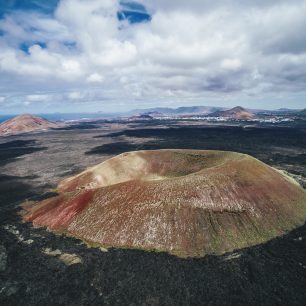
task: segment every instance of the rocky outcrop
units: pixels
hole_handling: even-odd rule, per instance
[[[306,193],[294,180],[254,158],[248,155],[231,152],[183,150],[160,150],[156,151],[142,151],[125,153],[104,162],[60,183],[58,187],[59,195],[41,202],[24,204],[24,220],[32,222],[34,226],[42,226],[77,237],[92,245],[107,247],[134,248],[162,251],[184,257],[190,256],[195,257],[210,254],[220,254],[233,250],[261,243],[280,235],[304,223],[306,216]]]
[[[74,254],[64,253],[58,249],[54,250],[53,250],[50,248],[45,248],[41,251],[46,255],[56,257],[66,265],[68,266],[82,263],[82,260],[78,255]]]

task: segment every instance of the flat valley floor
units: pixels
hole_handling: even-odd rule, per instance
[[[288,172],[306,189],[306,123],[302,121],[278,125],[239,123],[225,125],[188,121],[111,122],[98,121],[80,123],[63,129],[0,138],[0,305],[190,305],[306,305],[306,225],[264,244],[220,256],[208,256],[198,259],[182,259],[163,253],[116,249],[105,250],[97,248],[89,248],[79,240],[51,233],[41,228],[36,230],[29,224],[22,223],[19,214],[19,204],[27,199],[38,200],[52,195],[59,181],[113,156],[127,151],[168,148],[230,150],[249,154],[270,165]]]

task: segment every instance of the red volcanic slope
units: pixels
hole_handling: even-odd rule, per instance
[[[254,114],[239,106],[238,106],[229,110],[223,111],[218,111],[210,114],[209,116],[212,117],[222,117],[240,120],[247,120],[256,118],[255,114]]]
[[[31,115],[25,114],[26,115],[22,115],[15,117],[0,124],[0,136],[2,136],[12,134],[16,134],[29,132],[33,131],[59,127],[57,123],[49,121],[43,118]]]
[[[216,151],[172,150],[160,150],[158,151],[140,151],[121,154],[60,183],[58,196],[37,203],[24,204],[24,220],[33,222],[34,226],[43,226],[55,231],[64,232],[82,239],[90,244],[115,247],[123,247],[165,251],[180,256],[203,256],[207,254],[221,254],[225,252],[264,242],[282,234],[302,224],[306,217],[306,193],[295,181],[256,159],[244,154]]]

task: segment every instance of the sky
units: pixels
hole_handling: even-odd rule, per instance
[[[140,0],[136,2],[127,0],[0,0],[0,114],[72,112],[120,112],[140,108],[202,105],[232,107],[238,105],[253,109],[306,108],[306,0],[187,0]]]

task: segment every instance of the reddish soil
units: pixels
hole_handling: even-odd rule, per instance
[[[47,129],[60,127],[58,123],[52,122],[40,117],[24,114],[26,115],[22,115],[15,117],[0,124],[0,136],[23,133]]]
[[[125,153],[104,162],[60,183],[58,196],[32,205],[24,205],[25,213],[24,220],[33,222],[34,226],[44,226],[52,230],[63,231],[91,243],[109,247],[137,248],[151,250],[165,251],[183,257],[196,257],[208,254],[221,254],[229,251],[264,242],[282,234],[304,223],[306,216],[306,193],[295,181],[249,155],[230,152],[183,150],[157,150]]]

